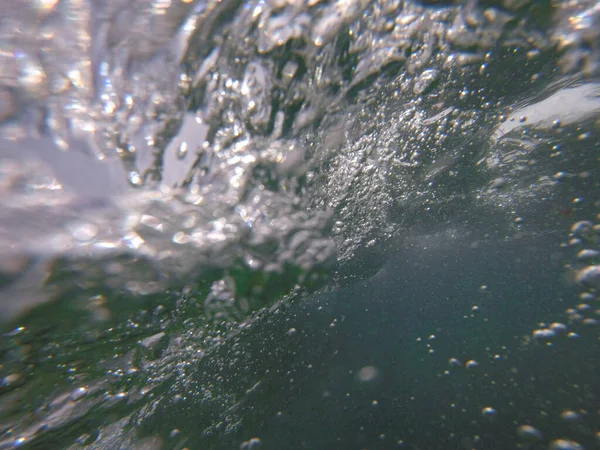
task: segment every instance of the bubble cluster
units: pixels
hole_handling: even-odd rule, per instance
[[[576,160],[594,152],[567,152],[570,140],[593,147],[598,85],[591,79],[560,79],[556,66],[569,73],[597,74],[599,8],[590,0],[547,5],[529,1],[473,2],[439,5],[390,0],[285,1],[32,1],[3,10],[0,26],[0,251],[0,321],[12,330],[2,335],[0,409],[16,416],[0,437],[0,447],[47,446],[45,439],[90,422],[90,429],[74,439],[73,447],[160,448],[167,444],[186,449],[186,435],[171,423],[163,437],[152,430],[139,439],[122,424],[141,424],[167,403],[188,411],[197,403],[223,413],[202,430],[203,437],[239,432],[242,413],[272,374],[255,372],[241,397],[227,392],[229,367],[246,366],[252,355],[234,349],[229,360],[218,357],[219,350],[264,317],[322,284],[335,266],[336,283],[352,283],[377,271],[406,235],[452,221],[470,204],[482,209],[460,222],[506,218],[506,227],[485,238],[523,242],[535,226],[534,209],[557,208],[548,225],[578,219],[591,209],[584,194],[563,203],[558,187],[593,179],[593,168],[573,172]],[[448,327],[430,328],[417,341],[440,377],[457,396],[450,409],[458,414],[473,414],[487,426],[509,416],[497,398],[482,398],[468,408],[464,400],[470,388],[461,376],[503,393],[515,387],[518,367],[507,368],[513,348],[491,343],[482,353],[446,349]],[[528,347],[548,351],[586,339],[598,323],[596,301],[600,285],[597,217],[574,222],[565,247],[575,250],[570,277],[584,292],[557,322],[540,323],[527,336]],[[577,436],[556,437],[541,426],[520,425],[515,440],[557,448],[581,449]],[[493,313],[493,281],[476,281],[485,297],[462,310],[471,327],[486,323]],[[380,388],[389,368],[365,359],[349,379],[364,392]],[[307,334],[301,322],[290,322],[276,334],[285,343],[259,351],[278,356],[279,347],[296,347]],[[547,414],[574,431],[587,420],[582,408],[575,403]],[[423,250],[454,241],[460,232],[453,230],[420,240]],[[207,355],[219,369],[215,379],[191,380]],[[462,448],[484,445],[485,434],[476,431],[460,436]],[[234,446],[260,448],[262,440],[238,433]],[[387,397],[368,397],[369,413],[387,408]],[[36,412],[18,408],[17,397],[35,396]],[[328,333],[342,333],[343,320],[327,321]],[[329,386],[319,389],[325,402],[340,394]],[[377,430],[374,435],[386,442],[398,438]],[[298,376],[285,375],[293,390]],[[312,360],[300,366],[319,372]]]

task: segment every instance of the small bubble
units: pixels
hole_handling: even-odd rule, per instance
[[[494,416],[497,414],[497,413],[495,409],[489,406],[482,408],[481,414],[484,416],[489,416],[487,417]]]
[[[556,439],[551,442],[548,447],[549,450],[583,450],[583,447],[578,443],[574,441],[562,439]]]
[[[554,176],[555,179],[560,180],[565,178],[569,175],[565,172],[561,171],[558,171]]]
[[[473,369],[479,366],[479,364],[477,361],[473,360],[469,360],[465,363],[465,367],[468,369]]]
[[[499,189],[505,186],[508,182],[508,181],[506,178],[500,177],[495,179],[490,183],[490,187],[493,189]]]
[[[255,450],[261,448],[262,444],[261,440],[259,438],[253,437],[255,438],[252,438],[247,441],[242,442],[240,446],[240,450]]]
[[[97,235],[98,231],[97,227],[92,224],[80,224],[72,227],[72,233],[74,238],[80,241],[88,241],[93,239]]]
[[[87,395],[88,391],[85,387],[80,387],[71,392],[70,398],[71,400],[76,401],[82,398]]]
[[[128,174],[128,178],[131,185],[138,187],[142,185],[142,178],[138,172],[136,171],[130,171]]]
[[[13,373],[4,377],[1,382],[0,385],[5,387],[10,386],[19,381],[21,377],[19,373]]]
[[[579,221],[572,225],[570,231],[573,236],[587,239],[593,235],[593,223],[589,221]],[[573,201],[575,203],[577,199]]]
[[[297,334],[297,330],[294,328],[290,328],[287,332],[288,336],[293,336]]]
[[[581,314],[577,313],[574,313],[569,315],[569,323],[574,324],[572,323],[577,323],[581,322],[584,318]]]
[[[583,261],[588,260],[600,259],[600,251],[588,249],[583,249],[578,252],[577,257],[578,259]]]
[[[356,377],[359,382],[369,382],[375,380],[379,374],[379,370],[374,366],[364,366],[357,373]]]
[[[569,422],[575,422],[579,420],[580,418],[579,414],[577,412],[570,410],[564,410],[560,415],[561,419],[562,419]]]
[[[172,240],[174,243],[182,245],[187,244],[191,240],[190,236],[184,233],[185,232],[178,231],[173,235]]]
[[[596,289],[600,289],[600,266],[589,266],[579,271],[576,276],[576,281],[580,284],[586,287]]]
[[[255,437],[253,438],[252,438],[248,441],[250,445],[250,448],[258,448],[262,443],[260,439],[256,437]]]
[[[187,156],[188,150],[188,145],[187,141],[182,141],[184,142],[181,142],[177,150],[177,151],[176,155],[178,159],[183,159]]]
[[[455,358],[450,358],[449,361],[449,365],[452,366],[460,366],[461,364],[459,360]]]
[[[561,323],[555,322],[548,327],[557,334],[562,334],[567,332],[567,326]]]
[[[525,441],[531,442],[538,441],[543,439],[543,434],[537,429],[530,425],[522,425],[517,428],[517,434],[519,438]]]
[[[551,329],[537,329],[539,330],[534,330],[532,334],[535,339],[538,340],[548,340],[554,337],[557,334]]]

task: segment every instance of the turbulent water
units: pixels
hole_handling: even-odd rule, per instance
[[[536,2],[525,0],[447,2],[278,0],[4,0],[0,6],[0,247],[0,448],[138,449],[255,448],[523,448],[578,449],[600,447],[598,340],[599,241],[600,7],[595,1]],[[403,354],[401,375],[383,367]],[[419,393],[429,399],[411,403]]]

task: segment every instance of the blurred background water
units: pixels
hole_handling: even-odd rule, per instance
[[[593,1],[470,1],[460,2],[272,0],[4,0],[0,12],[0,449],[539,449],[564,450],[600,448],[598,296],[600,281],[599,113],[600,5]]]

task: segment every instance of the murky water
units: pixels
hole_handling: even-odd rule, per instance
[[[599,245],[600,7],[594,1],[422,3],[406,1],[174,1],[10,0],[0,6],[0,321],[0,448],[138,449],[229,448],[587,449],[600,447],[598,396]]]

